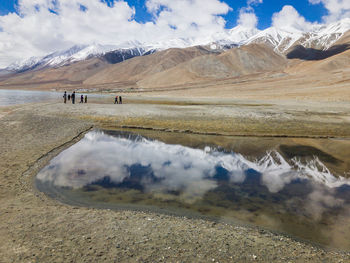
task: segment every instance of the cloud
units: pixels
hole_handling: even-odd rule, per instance
[[[129,41],[152,42],[162,41],[175,38],[192,38],[196,41],[202,38],[206,38],[215,32],[224,30],[225,20],[220,16],[227,13],[231,9],[228,5],[218,0],[207,0],[205,6],[201,0],[181,0],[177,1],[165,0],[146,0],[146,6],[153,15],[153,21],[140,23],[135,20],[135,8],[130,6],[124,1],[115,1],[110,6],[99,0],[18,0],[18,13],[11,13],[0,17],[0,67],[4,67],[16,60],[22,60],[34,56],[42,56],[54,51],[67,49],[76,44],[90,44],[94,43],[118,45]]]
[[[247,2],[247,6],[240,9],[239,16],[238,21],[237,19],[237,24],[247,28],[256,28],[258,23],[258,19],[254,11],[254,10],[253,6],[264,3],[263,2],[263,0],[248,0]]]
[[[225,14],[230,11],[230,7],[225,3],[215,0],[206,1],[204,5],[202,0],[179,0],[175,1],[171,0],[148,0],[146,3],[147,10],[154,15],[154,22],[157,27],[163,31],[159,34],[164,34],[169,28],[173,29],[172,37],[189,37],[197,39],[202,38],[206,36],[210,36],[215,33],[223,30],[226,22],[220,15]]]
[[[328,211],[332,208],[342,207],[344,203],[344,200],[336,197],[334,189],[329,189],[325,188],[320,185],[315,185],[312,193],[310,193],[305,201],[305,212],[315,220],[321,220],[323,215],[323,213]]]
[[[256,13],[250,12],[246,12],[241,10],[239,13],[238,24],[244,27],[249,28],[256,28],[256,27],[258,24],[258,19],[255,14]]]
[[[324,16],[323,18],[326,23],[328,23],[336,21],[345,18],[350,18],[350,1],[348,0],[309,0],[309,3],[314,4],[323,4],[324,6],[328,11],[328,15]]]
[[[240,25],[247,28],[256,28],[258,23],[258,19],[254,12],[247,12],[246,10],[242,10],[241,8],[240,12],[238,21],[237,21],[239,25]]]
[[[306,19],[298,13],[298,12],[294,7],[290,5],[285,5],[280,12],[276,13],[273,14],[272,19],[272,25],[277,28],[282,29],[289,31],[308,31],[312,29],[315,25],[314,23],[309,23],[311,22],[306,21]]]
[[[264,3],[263,2],[263,0],[248,0],[247,3],[248,6],[256,5]]]

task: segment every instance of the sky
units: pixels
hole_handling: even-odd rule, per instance
[[[42,56],[55,51],[66,49],[78,44],[88,45],[94,43],[106,45],[118,45],[131,41],[137,41],[148,43],[180,38],[191,38],[195,42],[204,41],[214,34],[225,31],[238,25],[248,28],[256,28],[262,30],[272,26],[279,28],[296,28],[307,31],[315,24],[328,24],[350,16],[350,0],[207,0],[0,0],[0,68],[5,67],[14,62],[34,56]]]

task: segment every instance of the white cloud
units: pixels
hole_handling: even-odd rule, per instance
[[[312,4],[323,4],[324,6],[328,11],[328,15],[323,17],[324,21],[327,23],[336,21],[340,19],[346,18],[350,18],[350,1],[348,0],[310,0],[308,1]]]
[[[17,60],[21,60],[34,56],[42,56],[54,51],[66,49],[77,44],[90,44],[94,43],[118,45],[128,41],[150,42],[182,37],[186,38],[190,37],[196,39],[202,38],[224,29],[225,21],[220,15],[226,14],[230,9],[228,5],[218,0],[206,0],[205,6],[201,0],[147,0],[146,4],[149,11],[154,14],[153,22],[139,23],[134,19],[135,9],[122,0],[114,2],[112,6],[97,0],[18,0],[18,14],[12,13],[0,17],[0,69]]]
[[[263,2],[263,0],[248,0],[247,2],[247,6],[240,9],[239,17],[237,21],[237,24],[247,28],[256,28],[258,23],[258,19],[254,11],[254,10],[253,6],[256,5],[262,4]]]
[[[263,2],[263,0],[248,0],[247,3],[248,6],[256,5],[264,3]]]
[[[149,12],[153,13],[154,17],[154,22],[157,26],[158,29],[162,30],[161,34],[166,31],[170,26],[173,30],[173,37],[183,37],[185,36],[195,38],[199,38],[213,34],[222,31],[225,25],[225,21],[219,14],[225,14],[231,9],[228,5],[222,2],[215,0],[207,0],[204,5],[202,0],[179,0],[175,1],[171,0],[149,0],[145,3]]]
[[[247,12],[241,9],[238,21],[238,24],[244,27],[249,28],[256,28],[258,23],[258,19],[254,12]]]
[[[308,31],[312,29],[315,25],[314,23],[311,23],[307,21],[304,17],[300,15],[296,9],[292,6],[288,5],[285,5],[280,12],[276,13],[273,14],[272,21],[272,25],[277,28],[282,29],[284,29],[290,31]]]
[[[306,214],[307,214],[317,221],[322,219],[323,213],[328,211],[332,208],[338,208],[343,207],[344,203],[344,200],[336,197],[334,189],[330,189],[324,188],[320,185],[315,184],[313,192],[310,193],[305,201]]]

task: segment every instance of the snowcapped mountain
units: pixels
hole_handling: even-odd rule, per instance
[[[306,48],[311,48],[323,50],[327,50],[329,48],[343,36],[346,32],[350,30],[350,19],[347,18],[340,21],[327,25],[315,25],[310,32],[305,32],[300,29],[296,28],[279,28],[271,27],[257,33],[257,34],[246,40],[244,44],[257,43],[266,43],[272,46],[276,52],[282,53],[286,53],[291,48],[295,46],[300,45]]]
[[[58,67],[94,57],[103,57],[110,63],[114,64],[136,56],[146,55],[160,50],[164,50],[170,48],[183,48],[200,45],[208,46],[212,49],[216,49],[223,50],[232,48],[236,46],[247,45],[253,43],[262,43],[270,45],[275,51],[282,54],[286,54],[294,47],[300,45],[306,48],[312,48],[322,50],[327,50],[345,34],[350,28],[350,17],[328,25],[315,25],[310,32],[304,32],[301,28],[295,27],[281,28],[271,27],[261,31],[255,28],[249,28],[238,25],[237,27],[213,35],[200,40],[191,38],[185,39],[181,38],[177,39],[172,39],[160,42],[152,43],[127,42],[122,45],[102,45],[98,44],[88,45],[77,45],[67,50],[56,52],[41,58],[34,57],[27,60],[13,63],[2,72],[23,72],[29,70],[47,67]]]
[[[111,46],[94,45],[90,46],[84,45],[77,45],[67,50],[55,52],[44,57],[33,57],[27,60],[16,62],[10,65],[6,70],[15,71],[25,71],[36,68],[42,68],[48,66],[52,67],[59,66],[85,59],[91,56],[102,54],[115,49],[115,47]]]
[[[316,27],[315,31],[308,34],[305,34],[309,37],[303,42],[301,42],[301,45],[305,47],[313,47],[317,49],[327,50],[329,48],[338,40],[348,31],[350,30],[350,18],[346,18],[338,22],[333,23],[327,26],[322,26]]]
[[[271,27],[269,28],[259,32],[255,35],[248,39],[246,41],[244,44],[259,43],[264,43],[269,45],[274,48],[274,50],[280,53],[284,53],[287,50],[297,41],[302,37],[303,33],[295,31],[293,32],[275,28],[276,27]]]
[[[209,45],[211,49],[219,49],[224,50],[228,49],[242,45],[244,45],[248,39],[249,39],[260,32],[261,31],[255,28],[249,28],[239,25],[237,26],[224,32],[223,32],[213,35]]]
[[[244,44],[247,40],[260,33],[261,31],[255,28],[249,28],[239,25],[233,28],[228,31],[228,35],[227,40],[228,40],[234,43],[240,44]]]
[[[34,57],[27,60],[22,61],[11,64],[11,65],[5,69],[8,71],[24,72],[33,69],[38,69],[46,67],[57,67],[62,66],[73,63],[79,61],[88,59],[94,57],[100,57],[105,56],[106,60],[111,63],[117,63],[122,61],[133,57],[142,55],[149,51],[139,47],[125,48],[121,48],[116,46],[110,45],[103,45],[95,44],[93,45],[77,45],[67,50],[52,53],[44,57]]]

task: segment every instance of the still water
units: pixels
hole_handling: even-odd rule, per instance
[[[81,141],[67,149],[53,159],[36,177],[37,188],[52,197],[71,204],[108,208],[144,209],[157,212],[162,211],[179,215],[202,216],[228,221],[232,220],[255,225],[281,232],[306,240],[334,248],[350,249],[350,197],[349,160],[341,158],[348,154],[334,149],[336,144],[348,149],[346,141],[326,140],[319,142],[315,140],[296,142],[295,140],[281,139],[277,142],[272,140],[255,138],[236,139],[231,137],[219,138],[220,144],[213,143],[214,139],[207,140],[207,137],[184,140],[182,144],[174,143],[178,139],[166,139],[169,143],[127,132],[108,132],[94,131],[88,133]],[[330,149],[335,155],[323,150]],[[320,149],[312,145],[320,145]],[[187,136],[178,134],[174,136]]]
[[[8,106],[12,105],[30,103],[47,101],[48,100],[61,99],[62,95],[61,93],[53,92],[37,91],[33,91],[11,90],[1,90],[0,88],[0,106]]]
[[[0,106],[9,106],[13,105],[31,103],[48,101],[63,102],[63,92],[38,91],[13,90],[4,90],[0,89]],[[89,93],[87,98],[101,98],[108,97],[107,95],[99,94],[93,94]],[[81,93],[76,93],[76,101],[79,102]]]

